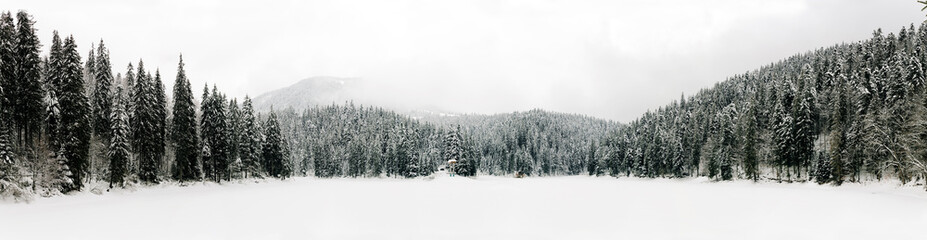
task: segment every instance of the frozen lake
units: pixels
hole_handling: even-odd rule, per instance
[[[130,192],[109,193],[99,196],[88,193],[38,200],[28,204],[0,203],[0,239],[745,239],[910,239],[927,237],[927,193],[916,187],[898,188],[891,184],[834,187],[811,184],[786,184],[737,182],[711,183],[696,179],[680,180],[573,176],[517,179],[487,176],[476,179],[439,177],[435,179],[329,179],[299,178],[255,184],[198,184],[189,187],[157,186]]]

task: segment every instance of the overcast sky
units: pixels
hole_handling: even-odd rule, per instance
[[[369,98],[390,106],[425,107],[454,112],[496,113],[537,108],[588,115],[627,122],[647,111],[730,77],[795,54],[843,42],[853,42],[868,38],[876,27],[891,32],[926,19],[915,0],[729,0],[543,1],[539,0],[447,1],[416,1],[348,0],[326,1],[65,1],[17,0],[3,3],[4,10],[26,9],[34,16],[46,54],[53,30],[74,35],[83,54],[102,37],[110,50],[115,72],[124,72],[128,62],[144,59],[147,68],[159,67],[169,89],[173,85],[178,54],[182,52],[197,97],[205,82],[214,83],[231,96],[255,95],[286,86],[313,75],[364,78]]]

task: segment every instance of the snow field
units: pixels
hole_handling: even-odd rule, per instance
[[[196,184],[188,187],[160,186],[96,195],[86,193],[38,200],[29,204],[0,204],[0,239],[747,239],[919,239],[927,236],[927,193],[916,187],[895,187],[890,183],[835,187],[810,184],[788,184],[737,182],[711,183],[701,179],[676,180],[574,176],[518,179],[486,176],[473,179],[441,176],[433,179],[331,179],[299,178],[283,181],[272,180],[257,184]]]

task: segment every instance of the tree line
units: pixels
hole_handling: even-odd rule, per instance
[[[595,157],[596,148],[587,147],[618,125],[612,122],[579,115],[554,113],[539,110],[491,115],[463,115],[416,119],[377,107],[357,106],[350,102],[345,104],[310,107],[299,112],[291,108],[279,111],[283,132],[292,148],[290,161],[297,173],[305,176],[328,177],[413,177],[430,175],[443,167],[449,167],[447,160],[456,160],[455,173],[461,176],[474,176],[478,174],[507,175],[518,173],[537,176],[572,175],[584,173],[588,161]]]
[[[743,74],[737,75],[693,95],[646,113],[626,126],[612,133],[600,143],[605,145],[607,150],[590,170],[591,174],[632,175],[654,177],[675,177],[702,176],[722,180],[739,179],[787,181],[815,181],[822,184],[879,180],[890,177],[905,183],[927,179],[927,93],[924,64],[927,60],[927,22],[916,28],[912,25],[894,33],[883,34],[881,29],[874,31],[870,39],[852,43],[845,43],[800,54]]]
[[[86,189],[86,184],[96,181],[107,181],[110,188],[132,183],[155,184],[167,180],[184,182],[208,180],[218,182],[247,177],[289,177],[291,170],[288,160],[289,150],[274,111],[262,116],[255,112],[248,97],[240,104],[234,99],[230,99],[213,85],[211,92],[207,85],[199,105],[195,102],[181,55],[171,99],[167,99],[162,78],[157,68],[152,75],[140,59],[136,67],[129,63],[124,74],[113,74],[109,53],[102,40],[82,59],[73,36],[62,38],[55,30],[49,52],[43,55],[32,17],[24,11],[19,11],[15,17],[9,12],[0,13],[0,198],[30,199],[33,194],[46,196]]]

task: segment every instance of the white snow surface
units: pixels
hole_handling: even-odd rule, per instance
[[[282,181],[272,180],[255,183],[199,183],[184,187],[169,184],[95,195],[87,192],[37,200],[28,204],[0,203],[0,239],[778,239],[927,239],[927,194],[919,187],[900,187],[892,183],[849,184],[839,187],[799,184],[753,183],[745,181],[715,183],[702,179],[649,179],[576,176],[520,179],[482,176],[476,179],[440,175],[434,178],[402,179],[332,179],[298,178]]]

